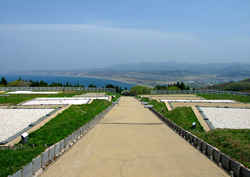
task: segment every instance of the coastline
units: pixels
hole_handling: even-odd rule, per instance
[[[45,80],[45,81],[50,83],[55,82],[61,82],[65,84],[68,82],[72,84],[80,83],[79,84],[83,83],[86,88],[89,84],[93,84],[100,88],[103,87],[108,84],[111,84],[115,86],[117,85],[123,88],[126,87],[130,90],[130,88],[138,84],[134,82],[130,82],[122,79],[116,79],[103,77],[95,76],[82,76],[72,75],[52,74],[19,74],[15,75],[9,74],[11,75],[5,74],[7,75],[2,75],[10,82],[15,81],[19,78],[26,80],[40,81]],[[52,79],[49,78],[54,78]],[[93,79],[93,83],[92,81]]]
[[[84,76],[70,75],[44,75],[47,76],[55,76],[70,77],[79,77],[88,78],[101,79],[110,80],[117,81],[125,83],[134,84],[138,85],[142,85],[144,84],[135,83],[137,82],[132,82],[121,79],[113,79],[104,77],[92,76]],[[41,74],[40,76],[42,76]]]
[[[49,74],[21,74],[19,75],[20,77],[25,76],[49,76],[64,77],[68,77],[83,78],[88,78],[99,79],[108,80],[120,82],[129,84],[138,85],[145,86],[151,88],[153,88],[153,86],[148,85],[144,84],[131,81],[126,80],[122,78],[113,78],[107,77],[93,76],[73,75],[65,75]]]
[[[93,76],[70,76],[73,77],[79,77],[92,78],[101,79],[112,80],[126,83],[138,85],[144,86],[148,87],[153,88],[153,86],[151,86],[139,83],[129,81],[117,78],[116,79],[103,77]]]

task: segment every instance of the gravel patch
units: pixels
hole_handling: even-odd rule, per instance
[[[186,99],[180,100],[166,100],[160,99],[160,101],[165,102],[196,102],[200,103],[198,102],[203,103],[201,102],[208,103],[236,103],[236,101],[232,100],[184,100]]]
[[[215,128],[221,128],[240,129],[250,129],[250,109],[229,108],[212,108],[200,107],[200,108]]]
[[[32,123],[36,121],[44,116],[49,113],[53,111],[55,109],[0,109],[0,141],[4,141],[15,134],[27,127]]]
[[[197,106],[197,105],[201,107],[219,107],[223,108],[227,107],[238,108],[250,108],[250,104],[248,103],[249,104],[243,103],[237,103],[239,102],[233,103],[209,103],[201,102],[197,103],[193,102],[171,102],[171,104],[174,108],[181,107],[186,107]]]
[[[60,105],[71,104],[78,105],[85,104],[90,100],[58,100],[52,101],[54,100],[48,101],[39,101],[33,100],[35,101],[31,101],[21,104],[24,105]]]
[[[24,103],[21,105],[55,105],[66,104],[70,104],[79,105],[88,103],[89,100],[94,99],[104,99],[108,100],[108,97],[80,97],[78,98],[72,97],[68,98],[37,98],[33,100]]]

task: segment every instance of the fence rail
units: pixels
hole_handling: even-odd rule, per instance
[[[154,109],[150,108],[151,111],[169,127],[187,141],[198,150],[204,154],[206,156],[212,161],[232,176],[237,177],[249,177],[250,175],[250,170],[242,165],[241,163],[235,161],[228,156],[227,156],[211,145],[205,142],[191,133],[174,123],[170,120]]]
[[[50,147],[44,152],[40,155],[34,159],[33,158],[32,162],[25,166],[24,166],[17,172],[11,176],[8,177],[29,177],[36,176],[38,171],[40,171],[40,169],[44,170],[47,166],[49,164],[53,162],[54,160],[65,152],[82,137],[96,124],[113,108],[115,104],[113,104],[107,108],[86,124],[81,127],[70,135],[64,139]]]
[[[250,93],[244,92],[225,91],[215,90],[153,90],[152,89],[151,94],[220,94],[237,95],[250,96]]]
[[[71,90],[75,90],[92,91],[102,91],[107,92],[107,91],[111,92],[115,92],[116,90],[113,88],[99,88],[83,87],[0,87],[0,91],[56,91]]]

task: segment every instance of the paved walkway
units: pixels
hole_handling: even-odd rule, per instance
[[[122,97],[118,104],[88,133],[80,140],[68,151],[46,170],[41,176],[105,176],[109,177],[113,176],[117,177],[148,176],[161,176],[165,177],[172,176],[209,176],[213,177],[222,176],[228,176],[225,172],[181,138],[165,125],[152,113],[148,109],[144,108],[139,101],[131,97]]]

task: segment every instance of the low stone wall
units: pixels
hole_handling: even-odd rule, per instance
[[[212,161],[232,176],[237,177],[246,177],[250,176],[250,170],[242,165],[241,163],[235,161],[228,156],[227,156],[214,147],[207,143],[202,140],[191,133],[187,131],[171,121],[167,118],[152,108],[149,109],[160,119],[170,128],[178,134],[185,140],[190,143],[190,145],[194,146],[195,148],[206,156]]]

